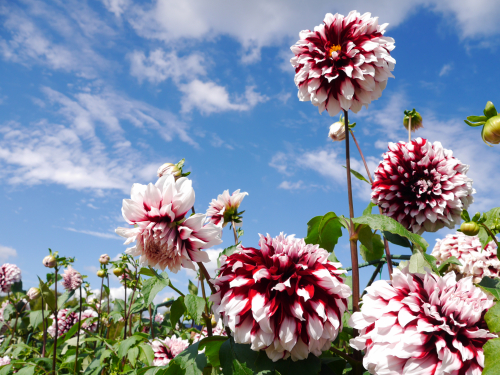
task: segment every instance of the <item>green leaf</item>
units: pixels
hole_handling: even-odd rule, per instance
[[[0,367],[0,375],[5,375],[9,374],[11,370],[13,365],[11,364],[7,365],[5,365]]]
[[[170,281],[167,273],[163,271],[160,275],[156,275],[144,281],[143,284],[142,293],[144,297],[145,306],[149,306],[153,301],[157,294],[166,287],[170,285]]]
[[[472,122],[485,122],[489,119],[485,116],[468,116],[467,119],[468,120]]]
[[[186,307],[188,314],[194,319],[197,324],[202,324],[202,313],[205,307],[206,303],[204,298],[189,294],[184,297],[184,303]]]
[[[127,357],[133,367],[135,367],[139,353],[139,347],[136,346],[129,349],[127,353]]]
[[[30,325],[33,329],[34,331],[42,322],[42,310],[35,310],[30,312]],[[47,313],[44,314],[47,315]]]
[[[390,242],[396,245],[398,245],[404,247],[411,248],[411,242],[406,238],[383,230],[383,234],[386,239]]]
[[[372,241],[373,233],[369,226],[363,225],[359,231],[358,232],[358,239],[361,244],[365,246],[365,248],[369,250],[367,251],[372,251],[373,249],[373,245]]]
[[[350,170],[351,174],[352,174],[358,179],[367,183],[371,185],[371,183],[360,173],[356,171],[351,168]],[[344,165],[343,167],[347,169]]]
[[[500,207],[498,207],[490,210],[485,213],[486,219],[484,223],[487,227],[491,229],[495,224],[497,224],[500,219]],[[486,246],[492,239],[484,228],[481,225],[478,235],[480,241],[482,245],[483,250]]]
[[[496,304],[489,309],[485,315],[485,320],[487,324],[490,331],[493,332],[500,332],[500,304],[498,301]]]
[[[194,344],[189,347],[184,351],[175,357],[173,361],[177,364],[183,369],[186,370],[185,375],[195,375],[202,374],[204,369],[207,365],[207,359],[203,353],[198,355],[199,342]]]
[[[234,359],[233,362],[233,374],[236,375],[252,375],[255,373],[250,369],[244,364],[240,363],[237,359]]]
[[[384,243],[380,235],[376,234],[372,236],[372,249],[370,250],[361,243],[360,249],[360,253],[363,258],[367,262],[373,261],[383,257],[385,250]]]
[[[432,269],[432,266],[427,262],[422,253],[418,252],[417,252],[411,256],[409,263],[409,272],[411,273],[415,273],[426,274],[426,272],[425,268]]]
[[[152,270],[148,268],[144,267],[143,267],[139,270],[139,274],[151,277],[155,277],[156,275],[156,273]]]
[[[461,266],[462,265],[460,261],[454,256],[451,256],[451,257],[447,259],[443,262],[441,264],[438,268],[438,273],[441,275],[443,275],[450,265],[454,264],[457,265]]]
[[[11,285],[11,293],[14,293],[23,292],[22,287],[23,287],[22,280],[15,282]]]
[[[354,223],[367,225],[373,230],[377,230],[389,232],[406,238],[416,245],[420,247],[424,252],[428,246],[428,243],[420,236],[416,234],[410,232],[406,229],[399,223],[393,219],[384,215],[372,214],[364,215],[360,217],[352,219]]]
[[[469,214],[467,210],[463,210],[461,213],[461,216],[462,220],[466,221],[467,222],[471,221]]]
[[[3,312],[3,317],[4,321],[8,322],[10,320],[14,318],[15,312],[14,306],[10,303],[6,304],[4,309]]]
[[[154,357],[154,352],[150,345],[144,343],[139,345],[139,347],[141,350],[141,360],[147,364],[147,365],[151,365],[153,363]]]
[[[173,327],[175,327],[182,315],[185,313],[186,309],[184,302],[184,297],[180,296],[175,300],[171,306],[170,313],[170,318],[172,326]]]
[[[203,339],[199,342],[199,350],[203,350],[205,347],[205,354],[210,364],[215,367],[220,367],[219,352],[221,346],[224,342],[228,340],[228,337],[222,336],[213,336],[211,337],[207,337]]]
[[[28,365],[24,365],[19,371],[18,369],[17,375],[33,375],[35,371],[35,366]]]
[[[46,283],[44,283],[39,277],[40,285],[40,291],[45,303],[47,304],[52,311],[54,311],[55,307],[55,300],[53,291],[49,289],[49,288]]]
[[[199,295],[198,294],[198,287],[190,280],[189,279],[188,289],[190,293],[191,294],[195,296]]]
[[[500,338],[494,339],[489,339],[483,347],[485,358],[485,366],[483,370],[482,375],[500,375]]]
[[[370,214],[372,213],[373,207],[374,207],[377,205],[375,204],[371,202],[370,202],[368,206],[367,207],[363,212],[363,215]]]
[[[67,291],[58,297],[58,301],[57,303],[58,309],[61,309],[68,300],[75,294],[75,290],[70,290],[72,291]]]
[[[338,217],[334,212],[330,212],[325,215],[312,218],[308,223],[308,233],[306,238],[304,239],[307,244],[316,244],[329,252],[333,252],[335,246],[338,242],[338,240],[342,235],[342,226]]]
[[[483,279],[477,285],[482,289],[487,292],[491,294],[495,297],[497,301],[500,301],[500,279],[498,278],[493,279],[488,277],[483,277]]]
[[[144,337],[134,335],[126,339],[121,342],[118,348],[117,354],[119,358],[122,358],[126,356],[128,351],[133,346],[138,342],[143,341]]]

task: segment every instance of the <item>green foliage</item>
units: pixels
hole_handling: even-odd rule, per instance
[[[483,370],[482,375],[500,375],[500,337],[495,339],[489,339],[483,347],[485,358],[485,366]]]
[[[411,256],[409,263],[409,272],[413,273],[417,273],[426,274],[426,268],[432,271],[437,274],[440,274],[436,265],[436,259],[432,256],[425,253],[417,252]]]
[[[201,297],[196,296],[191,294],[184,296],[184,303],[187,311],[190,316],[194,319],[197,324],[202,324],[202,314],[206,304],[206,301]]]
[[[485,315],[485,320],[487,324],[489,329],[491,332],[500,333],[500,304],[498,301],[496,304],[489,309]]]
[[[157,294],[166,287],[170,285],[170,280],[166,272],[162,272],[160,275],[156,274],[143,282],[142,293],[144,296],[144,302],[146,306],[149,306],[153,301]]]
[[[351,168],[350,170],[351,174],[357,178],[358,180],[363,181],[371,185],[371,183],[360,173],[356,171]],[[342,167],[346,168],[345,166]]]
[[[483,278],[479,284],[477,284],[480,288],[489,293],[493,295],[497,301],[500,301],[500,279],[496,278],[494,279],[487,277],[483,277]]]
[[[460,261],[454,256],[451,256],[451,257],[447,259],[443,262],[441,264],[438,268],[438,271],[440,275],[444,275],[448,269],[450,265],[456,265],[460,266],[462,265]]]
[[[371,243],[371,249],[370,249],[362,243],[360,247],[360,253],[364,260],[368,262],[376,260],[382,258],[385,250],[384,243],[380,235],[374,234],[371,238],[370,245]]]
[[[221,345],[229,338],[225,336],[213,336],[211,337],[207,337],[199,342],[199,350],[205,349],[205,354],[207,358],[209,363],[214,367],[220,367],[219,353]]]
[[[39,286],[41,293],[42,298],[43,298],[45,303],[49,306],[49,307],[53,312],[55,309],[55,302],[54,291],[50,290],[46,283],[44,283],[39,277],[39,282],[40,282]]]
[[[330,212],[322,216],[318,216],[311,219],[308,223],[307,237],[304,239],[307,244],[316,244],[329,252],[333,252],[336,244],[338,243],[338,239],[342,236],[342,225],[338,216],[334,212]]]
[[[195,296],[199,295],[198,294],[198,287],[190,280],[189,279],[188,289],[190,293],[191,294]]]
[[[492,234],[498,234],[500,230],[500,207],[498,207],[490,210],[483,214],[485,219],[483,223],[486,226],[494,233]],[[478,234],[478,236],[483,248],[484,249],[489,242],[492,241],[492,238],[485,228],[482,225]]]
[[[180,296],[175,300],[171,306],[170,314],[170,318],[172,326],[175,327],[181,317],[186,311],[186,307],[184,303],[184,297]]]

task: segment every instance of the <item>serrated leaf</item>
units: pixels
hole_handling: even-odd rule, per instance
[[[205,307],[206,303],[204,298],[189,294],[184,297],[184,302],[187,311],[190,316],[194,319],[197,324],[202,324],[202,313]]]
[[[483,277],[483,279],[477,285],[482,289],[487,292],[491,294],[495,297],[497,301],[500,301],[500,279],[498,278],[493,279],[488,277]]]
[[[498,301],[496,304],[489,309],[485,315],[485,320],[487,324],[490,331],[496,333],[500,332],[500,304]]]
[[[139,349],[137,346],[129,349],[127,353],[127,357],[131,364],[131,365],[135,367],[139,354]]]
[[[134,335],[120,342],[117,353],[118,357],[121,358],[125,357],[130,348],[135,345],[139,342],[143,340],[143,337]]]
[[[396,245],[398,245],[404,247],[411,248],[411,242],[406,238],[383,230],[383,234],[386,239],[390,242]]]
[[[485,366],[482,372],[482,375],[500,375],[500,338],[494,339],[489,339],[483,347],[485,358]]]
[[[185,313],[186,309],[184,302],[184,297],[180,296],[175,300],[171,306],[170,311],[170,318],[172,327],[175,327],[182,315]]]
[[[213,336],[211,337],[207,337],[203,339],[199,342],[199,349],[201,352],[205,347],[205,354],[207,358],[209,363],[214,367],[220,367],[219,352],[221,345],[229,338],[225,336]]]
[[[369,226],[372,230],[377,230],[389,232],[406,238],[413,243],[418,246],[424,251],[428,248],[428,243],[420,236],[416,234],[410,232],[406,229],[399,223],[393,219],[384,215],[372,214],[364,215],[360,217],[352,219],[353,222],[359,224],[365,224]]]
[[[75,290],[70,290],[72,291],[66,291],[61,295],[58,297],[58,301],[57,303],[58,309],[59,309],[63,308],[64,304],[75,294]]]
[[[163,271],[160,275],[156,275],[144,281],[143,284],[142,293],[144,297],[144,303],[147,307],[151,304],[158,293],[165,288],[170,285],[170,281],[167,273]]]
[[[366,262],[374,261],[383,257],[385,250],[384,243],[380,235],[376,234],[372,236],[372,249],[370,250],[361,243],[360,249],[360,253],[363,258]]]
[[[188,289],[190,293],[191,294],[195,296],[199,295],[198,294],[198,287],[190,280],[189,279]]]
[[[365,182],[371,185],[371,183],[360,173],[356,171],[351,168],[350,170],[351,174],[355,176],[357,179]],[[347,169],[344,165],[343,167]]]
[[[426,261],[422,253],[418,252],[417,252],[411,256],[409,263],[409,272],[412,273],[426,274],[427,273],[425,269],[426,268],[431,269],[431,265]]]

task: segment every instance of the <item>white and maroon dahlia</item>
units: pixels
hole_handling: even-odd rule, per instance
[[[494,303],[493,298],[474,285],[470,277],[457,281],[454,272],[441,277],[431,273],[423,274],[410,274],[407,267],[402,270],[394,269],[392,283],[384,280],[377,281],[366,289],[367,293],[363,298],[361,311],[353,314],[349,323],[354,328],[359,330],[359,336],[349,341],[352,347],[366,352],[362,364],[372,374],[396,375],[407,374],[480,375],[484,366],[483,346],[489,339],[497,337],[489,331],[484,320],[484,314]]]
[[[301,101],[311,101],[321,113],[326,109],[330,116],[334,116],[341,110],[351,110],[356,113],[364,106],[368,107],[371,101],[378,99],[385,88],[389,77],[393,77],[392,73],[396,60],[389,54],[395,47],[393,38],[383,36],[387,24],[378,25],[378,17],[372,18],[370,13],[361,14],[356,11],[352,11],[345,17],[339,14],[326,14],[323,25],[315,26],[314,31],[306,30],[299,33],[300,40],[290,48],[295,55],[290,61],[295,70],[295,83],[299,90],[297,95]]]
[[[458,231],[456,234],[449,234],[443,239],[438,239],[431,255],[437,259],[438,266],[443,262],[453,256],[457,258],[462,265],[461,266],[452,264],[450,268],[456,273],[463,277],[472,276],[475,283],[479,283],[483,277],[497,278],[500,274],[500,262],[497,256],[497,245],[493,240],[483,249],[480,241],[477,236],[468,236]]]
[[[72,312],[68,309],[60,309],[57,314],[58,326],[57,335],[59,337],[67,333],[78,321],[78,313]],[[48,318],[53,319],[53,323],[46,331],[54,338],[56,334],[56,322],[53,314]]]
[[[396,220],[412,232],[421,234],[425,231],[434,232],[444,227],[452,228],[461,221],[459,214],[473,202],[472,194],[476,193],[472,186],[472,180],[465,175],[469,167],[454,157],[452,151],[443,148],[440,142],[432,143],[425,139],[418,138],[409,142],[389,143],[389,151],[383,154],[383,159],[375,171],[375,180],[372,186],[371,201],[381,207],[384,214]]]
[[[9,365],[11,362],[10,357],[6,356],[2,357],[0,357],[0,366],[2,366]]]
[[[307,245],[304,240],[281,234],[275,238],[260,236],[260,249],[239,247],[238,251],[227,257],[221,258],[222,263],[219,276],[213,281],[218,292],[209,297],[214,303],[214,315],[222,317],[224,325],[229,327],[233,333],[235,342],[250,344],[253,351],[265,350],[269,358],[274,361],[291,357],[294,361],[307,358],[310,352],[318,356],[334,341],[342,327],[342,317],[347,307],[347,299],[351,294],[351,290],[339,276],[346,272],[338,269],[342,264],[328,261],[329,253],[317,245]]]
[[[240,193],[240,189],[234,191],[232,195],[229,195],[229,190],[226,190],[215,199],[212,200],[206,213],[209,221],[218,226],[225,227],[228,223],[235,222],[241,222],[241,218],[238,214],[238,209],[243,199],[249,193],[245,192]]]
[[[209,255],[201,250],[221,243],[222,229],[211,223],[204,224],[206,218],[205,214],[195,214],[187,218],[185,216],[193,206],[195,199],[195,195],[191,180],[184,177],[175,180],[174,175],[164,175],[154,184],[144,185],[135,183],[132,187],[130,199],[123,199],[122,215],[128,223],[137,227],[131,228],[117,228],[115,233],[127,238],[126,244],[137,241],[136,245],[126,250],[127,255],[140,256],[140,265],[158,267],[163,270],[167,267],[171,271],[175,273],[182,267],[194,269],[193,262],[210,262]]]
[[[5,263],[0,268],[0,291],[4,293],[9,293],[13,284],[17,282],[21,281],[21,270],[17,266],[13,264]]]
[[[156,339],[150,342],[150,346],[152,347],[154,354],[153,366],[166,366],[174,358],[190,346],[188,340],[184,340],[173,335],[173,336],[165,338],[165,340]]]
[[[155,317],[154,316],[154,321],[159,324],[162,324],[164,320],[164,316],[161,314],[157,313]]]
[[[87,309],[81,313],[81,321],[84,321],[81,326],[82,329],[85,329],[89,331],[94,332],[97,330],[97,319],[92,319],[98,317],[98,313],[92,309]],[[88,319],[87,322],[83,320]],[[78,319],[78,314],[77,317]]]
[[[79,288],[83,281],[82,276],[80,273],[70,266],[67,267],[62,275],[62,284],[64,288],[68,291],[70,291],[75,290]]]

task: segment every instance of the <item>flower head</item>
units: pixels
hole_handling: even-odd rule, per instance
[[[27,297],[31,300],[35,300],[39,298],[41,294],[41,292],[39,288],[33,287],[29,289],[27,293]]]
[[[72,312],[68,309],[60,309],[57,314],[58,326],[57,335],[59,337],[67,333],[71,328],[72,326],[78,322],[78,313]],[[56,323],[53,315],[49,317],[54,320],[52,324],[46,331],[54,338],[56,334]]]
[[[155,184],[143,185],[134,183],[131,193],[131,199],[123,200],[122,214],[128,223],[137,226],[133,228],[116,228],[116,233],[127,238],[125,245],[137,240],[136,245],[126,250],[127,255],[140,256],[139,262],[143,266],[158,267],[163,270],[167,267],[174,273],[178,272],[181,266],[194,269],[193,262],[209,262],[208,253],[199,250],[221,243],[222,229],[211,223],[204,225],[205,215],[201,214],[195,214],[187,218],[185,216],[194,204],[195,196],[191,181],[183,176],[177,180],[171,175],[163,175]]]
[[[98,317],[98,313],[92,309],[87,309],[83,311],[82,310],[81,319],[83,321],[84,321],[80,328],[88,330],[94,333],[97,329],[97,319],[93,319],[91,318],[96,318]],[[87,322],[83,320],[88,319]]]
[[[395,60],[390,56],[390,52],[395,48],[393,38],[383,36],[387,24],[379,25],[378,18],[372,18],[370,13],[361,14],[352,10],[346,17],[338,14],[326,14],[323,25],[315,26],[314,31],[306,30],[299,33],[300,40],[290,48],[295,55],[290,61],[295,70],[295,83],[299,90],[297,95],[301,101],[311,101],[321,113],[326,109],[330,116],[334,116],[341,110],[351,110],[356,113],[365,105],[367,107],[374,100],[378,99],[386,86],[388,78],[393,76],[391,72],[394,68]]]
[[[157,323],[162,324],[164,320],[164,316],[161,314],[157,313],[155,317],[154,316],[154,321]]]
[[[42,261],[44,266],[48,268],[52,268],[56,267],[57,263],[57,259],[52,255],[47,255],[49,256],[44,257],[43,261]]]
[[[471,278],[466,278],[456,281],[455,273],[447,273],[443,278],[431,273],[423,274],[410,274],[407,266],[404,270],[394,269],[392,282],[382,280],[374,282],[367,290],[360,312],[353,313],[349,324],[354,328],[360,330],[360,335],[350,341],[351,346],[359,350],[365,350],[363,365],[372,374],[459,374],[480,375],[484,366],[483,346],[486,341],[497,336],[488,331],[483,315],[494,303],[492,297],[473,285]]]
[[[237,223],[241,223],[241,213],[238,213],[237,211],[243,199],[249,193],[245,192],[240,193],[240,189],[234,191],[232,195],[229,195],[229,190],[226,190],[210,203],[209,207],[206,214],[210,221],[215,225],[225,227],[229,223],[233,222]]]
[[[160,166],[157,172],[158,177],[161,177],[165,175],[172,175],[175,177],[180,177],[182,173],[182,169],[179,169],[175,164],[169,163],[164,163],[164,164]]]
[[[444,227],[452,228],[461,221],[460,216],[463,209],[467,209],[473,201],[472,194],[476,193],[472,186],[472,180],[465,175],[469,168],[454,157],[452,151],[443,148],[440,142],[431,143],[425,139],[418,138],[408,143],[403,142],[395,143],[389,143],[389,151],[383,154],[383,159],[375,171],[375,180],[372,186],[371,201],[382,208],[384,214],[394,219],[413,232],[420,234],[425,231],[434,232]]]
[[[463,277],[472,276],[475,283],[479,283],[483,277],[495,278],[500,276],[500,262],[497,256],[497,246],[493,240],[483,249],[480,241],[477,236],[468,236],[462,233],[458,232],[455,234],[449,234],[443,239],[438,239],[434,248],[431,254],[437,259],[437,266],[448,259],[453,256],[457,258],[462,265],[451,264],[451,269],[455,272]]]
[[[64,288],[68,291],[75,290],[79,288],[83,281],[82,276],[80,273],[70,266],[69,265],[62,275],[62,280],[63,278],[62,284]]]
[[[7,356],[3,356],[5,357],[0,357],[0,366],[2,366],[9,365],[11,362],[10,358]]]
[[[110,256],[107,254],[102,254],[99,259],[99,262],[104,265],[107,265],[108,264],[110,260]]]
[[[339,121],[332,124],[329,129],[329,133],[328,135],[334,142],[338,141],[342,141],[345,140],[345,125],[343,122]]]
[[[17,282],[21,281],[21,270],[17,266],[13,264],[5,263],[0,268],[0,291],[4,293],[9,293],[13,284]]]
[[[168,337],[164,340],[156,339],[150,342],[150,344],[154,352],[154,357],[153,366],[163,366],[167,365],[170,361],[187,348],[188,348],[189,344],[188,340],[184,340],[173,335],[174,336]]]
[[[317,245],[307,245],[303,240],[282,234],[275,238],[261,236],[259,243],[261,249],[239,247],[238,251],[227,257],[223,256],[221,260],[222,264],[219,276],[213,281],[218,292],[209,298],[214,302],[214,314],[222,316],[224,325],[231,328],[236,343],[250,343],[253,351],[265,350],[269,358],[274,361],[291,356],[293,361],[307,358],[310,352],[318,356],[329,346],[342,328],[342,317],[347,307],[347,298],[352,294],[349,286],[345,285],[340,275],[346,272],[338,269],[342,265],[327,260],[329,253]]]

